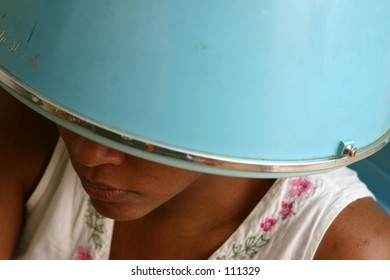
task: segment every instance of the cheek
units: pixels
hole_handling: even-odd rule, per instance
[[[179,169],[150,162],[144,162],[148,164],[143,168],[143,172],[139,172],[139,179],[144,182],[144,188],[150,191],[159,196],[169,198],[185,190],[201,176],[201,173]]]
[[[175,192],[175,190],[180,191],[184,189],[202,175],[202,173],[169,166],[140,158],[130,155],[126,155],[123,168],[126,169],[126,177],[133,183],[137,183],[136,185],[140,187],[161,193],[168,192]]]
[[[162,183],[158,187],[160,192],[163,193],[170,195],[175,195],[184,191],[185,190],[198,179],[200,175],[198,174],[184,174],[186,175],[181,174],[181,176],[173,176],[161,181]]]
[[[58,130],[68,152],[69,157],[71,161],[72,165],[77,173],[79,174],[80,168],[81,170],[81,165],[76,161],[75,160],[72,151],[72,147],[73,143],[80,137],[78,135],[62,127],[58,126]]]
[[[70,147],[72,142],[77,136],[78,135],[60,126],[56,126],[58,127],[58,130],[68,150],[69,150]]]
[[[179,199],[201,175],[200,173],[174,168],[134,158],[131,162],[132,164],[131,169],[126,176],[133,186],[135,186],[141,195],[142,202],[138,206],[149,208],[151,210],[160,206],[175,198]],[[142,168],[140,165],[140,161],[142,161]],[[133,171],[135,167],[136,172]]]

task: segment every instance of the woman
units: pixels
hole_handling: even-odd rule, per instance
[[[344,169],[324,174],[286,179],[254,179],[207,174],[167,166],[135,157],[94,142],[62,127],[58,127],[61,140],[57,143],[58,133],[55,125],[33,112],[2,90],[0,97],[2,134],[8,137],[1,137],[1,171],[2,185],[0,189],[1,224],[0,245],[1,258],[76,259],[196,259],[219,258],[248,259],[253,258],[378,259],[390,259],[390,216],[376,204],[370,193],[352,172]],[[67,153],[72,164],[68,164]]]
[[[371,193],[350,169],[341,167],[368,156],[385,144],[389,137],[388,60],[390,45],[389,1],[381,0],[373,4],[366,1],[260,1],[215,0],[179,1],[85,1],[3,0],[1,5],[0,34],[0,82],[8,92],[59,126],[37,115],[2,91],[1,96],[0,185],[0,247],[2,258],[41,259],[316,259],[390,259],[390,218],[375,202]]]

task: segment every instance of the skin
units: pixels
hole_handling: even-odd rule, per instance
[[[324,237],[319,247],[315,256],[316,259],[326,259],[335,260],[339,259],[350,260],[368,259],[377,260],[381,259],[390,260],[390,217],[373,199],[367,198],[363,198],[352,203],[342,211],[330,227]]]
[[[91,196],[92,203],[100,213],[117,221],[114,228],[114,234],[111,258],[139,258],[143,259],[152,258],[205,258],[221,245],[224,241],[237,227],[261,198],[272,184],[274,180],[261,180],[237,178],[211,175],[175,168],[134,157],[112,149],[89,140],[63,128],[59,128],[60,133],[67,147],[73,167],[81,178],[84,186],[87,192],[91,192],[87,185],[104,185],[105,189],[126,190],[126,194],[119,201],[104,197]],[[204,233],[202,248],[198,248],[199,240],[199,232]],[[156,231],[160,239],[154,241]]]
[[[102,214],[115,220],[110,257],[114,259],[205,259],[221,245],[235,230],[272,185],[273,180],[266,180],[239,178],[211,175],[165,166],[128,155],[91,141],[59,126],[59,132],[65,143],[73,166],[96,209]],[[25,107],[5,94],[0,92],[0,104],[7,105],[0,112],[0,128],[2,132],[6,131],[10,137],[0,137],[0,155],[6,159],[1,161],[0,177],[4,183],[0,186],[0,252],[3,259],[11,258],[22,224],[24,203],[34,189],[48,162],[58,136],[56,126]],[[357,201],[346,207],[336,219],[326,233],[317,251],[315,258],[320,259],[390,259],[390,217],[372,199],[366,198]]]
[[[34,189],[43,173],[50,158],[55,144],[58,138],[58,133],[56,127],[50,122],[28,109],[22,104],[6,93],[0,87],[0,129],[1,133],[0,142],[0,246],[0,259],[8,259],[12,257],[13,251],[18,238],[23,220],[24,204]]]

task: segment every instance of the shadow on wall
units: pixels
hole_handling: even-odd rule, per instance
[[[378,203],[380,203],[390,214],[390,143],[381,150],[372,156],[366,159],[351,165],[350,168],[356,170],[361,180],[365,182],[372,192],[376,195]]]

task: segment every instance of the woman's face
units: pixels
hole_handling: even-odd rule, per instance
[[[84,189],[90,197],[93,204],[98,211],[103,215],[110,218],[123,221],[128,220],[134,220],[144,216],[179,194],[200,177],[201,173],[171,167],[152,162],[129,155],[94,142],[76,134],[62,127],[58,128],[67,148],[73,166],[80,178]]]

